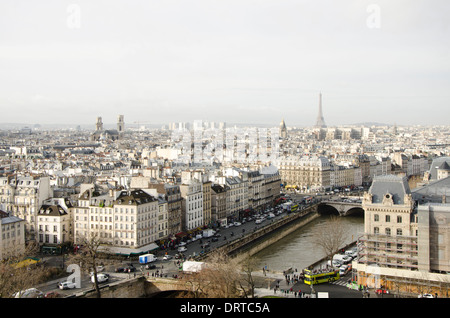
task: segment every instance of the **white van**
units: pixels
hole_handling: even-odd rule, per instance
[[[339,274],[341,275],[345,275],[347,271],[348,267],[348,265],[342,265],[339,269]]]
[[[343,254],[336,254],[333,256],[333,260],[337,260],[344,264],[347,264],[352,261],[352,258],[350,256]]]
[[[357,255],[357,251],[352,250],[349,250],[345,251],[345,254],[352,258],[353,260]]]

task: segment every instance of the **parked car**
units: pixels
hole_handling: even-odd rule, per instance
[[[234,226],[239,226],[242,224],[239,222],[234,222]]]
[[[120,267],[116,268],[115,272],[123,272],[127,273],[128,272],[132,272],[136,271],[136,268],[131,264],[127,265],[129,266]]]
[[[425,293],[427,294],[422,294],[417,297],[419,298],[433,298],[435,297],[431,294]]]
[[[165,256],[164,254],[163,260],[168,260],[172,259],[172,256],[168,254],[166,254]]]
[[[183,246],[182,246],[178,248],[178,252],[181,252],[179,253],[187,251],[187,248]]]
[[[39,290],[35,288],[31,288],[18,292],[13,295],[15,299],[16,298],[40,298],[44,297],[44,294]]]
[[[339,268],[339,274],[341,275],[345,275],[348,271],[349,266],[344,264],[345,265],[341,265]]]
[[[68,289],[72,289],[77,287],[76,286],[75,283],[67,281],[65,282],[61,282],[58,284],[58,288],[62,290]]]
[[[62,296],[58,293],[54,291],[49,291],[51,292],[47,292],[44,297],[45,298],[58,298]]]
[[[205,249],[203,248],[207,248],[211,245],[207,242],[203,244],[202,243],[201,248]]]
[[[97,279],[98,283],[102,283],[108,281],[109,279],[109,275],[101,274],[97,274]],[[91,277],[91,282],[94,283],[95,281],[95,277],[93,274]]]

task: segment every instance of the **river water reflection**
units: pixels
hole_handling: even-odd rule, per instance
[[[329,222],[330,215],[322,215],[308,224],[298,229],[281,240],[267,247],[253,256],[257,264],[257,268],[261,269],[267,265],[266,269],[281,272],[289,268],[301,270],[312,264],[325,256],[324,252],[314,244],[313,234],[313,230],[320,227]],[[362,234],[364,230],[364,220],[363,215],[351,215],[342,217],[342,226],[348,227],[348,237],[345,244],[351,243],[356,240],[358,236]]]

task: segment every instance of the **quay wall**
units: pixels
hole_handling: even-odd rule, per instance
[[[300,212],[293,213],[284,218],[265,225],[258,229],[252,233],[248,233],[224,246],[218,248],[228,254],[243,260],[282,239],[286,236],[317,218],[319,215],[317,211],[317,205],[314,205]],[[162,283],[154,284],[144,277],[138,277],[136,278],[102,286],[101,293],[101,298],[135,298],[146,297],[164,290],[180,290],[180,286],[175,286],[177,284],[171,280],[173,286],[167,283],[160,285]],[[94,298],[97,296],[94,288],[77,294],[70,297]],[[206,260],[207,255],[203,255],[196,258],[198,260]]]
[[[294,220],[286,225],[272,229],[272,231],[268,232],[264,235],[248,244],[243,246],[234,252],[233,254],[240,259],[244,259],[249,257],[255,254],[273,244],[281,240],[288,235],[293,232],[317,218],[319,214],[315,212],[307,215],[303,218]]]
[[[284,237],[319,217],[316,204],[300,212],[293,213],[284,218],[265,225],[251,233],[248,233],[222,247],[217,249],[239,259],[244,259],[255,254],[265,248],[284,238]],[[197,260],[203,260],[207,258],[207,255],[202,255],[197,258]]]

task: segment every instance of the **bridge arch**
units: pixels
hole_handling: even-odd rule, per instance
[[[340,215],[339,211],[334,206],[324,203],[320,203],[317,208],[317,212],[321,215]]]
[[[361,204],[354,203],[332,202],[323,202],[318,205],[317,210],[319,214],[326,215],[333,215],[346,216],[351,214],[360,215],[364,215],[364,211],[361,205]]]
[[[359,215],[364,216],[364,209],[361,207],[355,207],[350,209],[344,214],[347,215]]]

